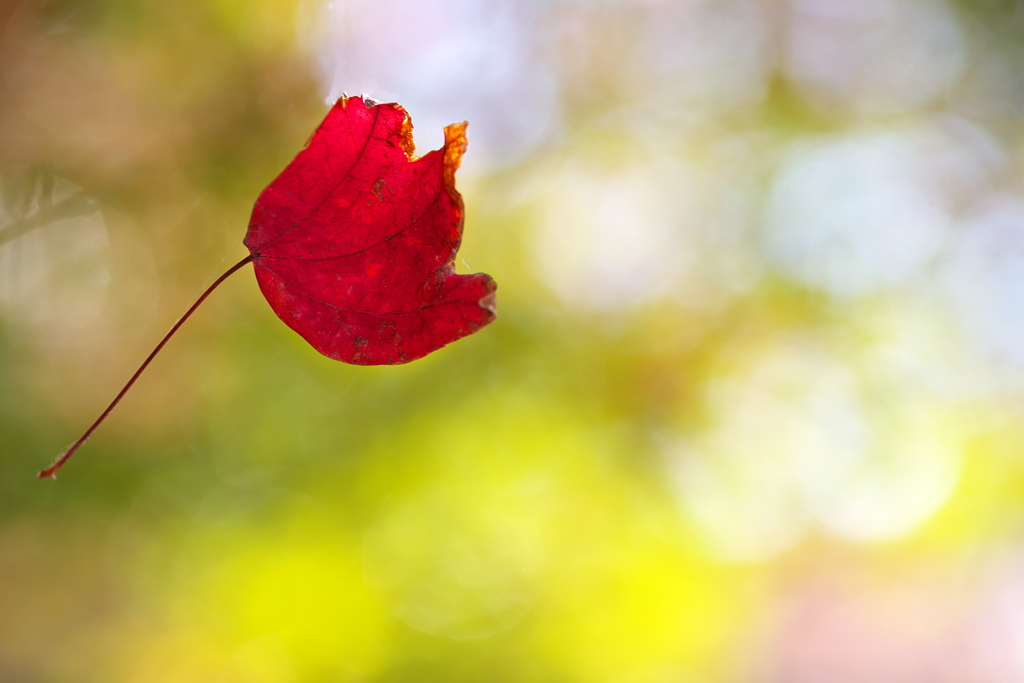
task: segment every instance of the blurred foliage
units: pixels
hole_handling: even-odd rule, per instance
[[[1024,225],[1020,3],[996,0],[601,0],[272,1],[11,0],[0,4],[0,454],[0,681],[56,682],[604,682],[1018,681],[1024,674],[1024,536]],[[341,90],[401,101],[415,118],[420,151],[439,145],[441,125],[469,118],[470,150],[459,178],[468,216],[459,270],[490,272],[499,283],[499,322],[408,367],[348,367],[319,356],[274,317],[248,274],[235,275],[204,304],[55,483],[32,477],[89,424],[170,324],[218,274],[245,254],[241,241],[254,198],[299,149]]]

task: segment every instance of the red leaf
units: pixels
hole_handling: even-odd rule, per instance
[[[262,193],[255,204],[245,242],[251,254],[218,277],[171,328],[94,423],[47,468],[38,473],[40,478],[53,477],[101,424],[178,329],[224,280],[252,261],[261,290],[279,317],[321,353],[338,360],[362,365],[402,363],[417,359],[488,324],[496,318],[495,282],[486,274],[457,275],[453,262],[461,241],[464,208],[453,181],[466,147],[465,123],[446,126],[444,147],[417,159],[413,155],[412,122],[400,104],[380,104],[366,98],[343,98],[336,103],[304,149]]]
[[[465,123],[446,126],[444,146],[419,158],[413,157],[412,123],[406,111],[399,104],[380,104],[366,98],[343,98],[335,104],[306,147],[256,201],[245,242],[251,253],[259,286],[278,316],[322,354],[345,362],[365,365],[402,363],[417,359],[490,323],[496,316],[493,279],[484,274],[456,275],[454,259],[461,241],[464,209],[453,179],[466,147]]]

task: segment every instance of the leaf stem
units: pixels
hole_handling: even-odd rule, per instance
[[[56,474],[67,461],[86,441],[117,405],[158,353],[181,326],[214,290],[231,275],[254,259],[256,255],[250,255],[245,258],[230,268],[206,289],[202,294],[171,328],[153,350],[116,396],[110,404],[80,438],[64,450],[52,465],[38,473],[38,478],[56,478]]]

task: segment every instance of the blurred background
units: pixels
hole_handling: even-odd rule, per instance
[[[1024,681],[1024,3],[1020,0],[277,0],[4,0],[0,19],[0,680],[12,683],[172,682],[905,683]],[[440,147],[444,124],[468,119],[470,146],[458,179],[468,208],[460,271],[488,271],[500,284],[498,322],[407,367],[353,368],[321,357],[273,315],[248,269],[228,280],[199,310],[56,482],[33,477],[90,424],[170,325],[214,278],[247,253],[241,243],[254,199],[296,153],[342,92],[401,102],[413,117],[420,152]]]

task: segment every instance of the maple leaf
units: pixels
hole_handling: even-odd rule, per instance
[[[252,253],[256,276],[262,291],[277,315],[321,353],[337,360],[359,364],[394,364],[415,360],[490,323],[495,317],[494,282],[487,274],[456,275],[454,258],[461,241],[464,210],[454,177],[466,147],[465,123],[446,126],[444,146],[418,159],[413,156],[412,124],[405,110],[397,104],[379,104],[363,98],[342,98],[331,110],[306,147],[257,199],[244,243]]]
[[[458,275],[453,262],[461,242],[464,214],[463,200],[455,187],[455,175],[466,147],[466,123],[447,125],[443,148],[415,158],[411,119],[399,104],[381,104],[367,97],[340,98],[305,147],[256,200],[244,243],[251,253],[219,277],[170,329],[102,414],[77,441],[63,451],[54,464],[39,473],[39,478],[54,476],[105,419],[171,337],[209,295],[231,275],[252,261],[260,289],[278,316],[322,354],[344,362],[365,365],[405,363],[424,356],[487,325],[496,318],[495,283],[487,274]]]

